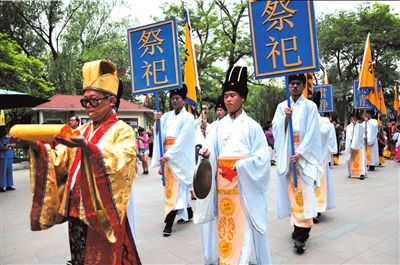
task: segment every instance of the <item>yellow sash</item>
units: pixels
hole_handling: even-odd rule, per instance
[[[165,216],[167,216],[170,211],[174,210],[176,203],[179,190],[179,183],[168,164],[167,162],[164,166],[165,184],[164,192],[165,202]],[[175,138],[171,137],[166,137],[166,138],[164,142],[164,148],[165,152],[169,150],[172,146],[174,144]]]
[[[289,198],[291,206],[291,220],[293,224],[299,227],[312,227],[313,223],[312,218],[304,219],[304,201],[302,193],[302,188],[300,178],[300,172],[296,167],[297,173],[297,189],[294,188],[293,177],[293,172],[291,167],[289,180],[288,185],[288,190]],[[297,132],[293,135],[295,148],[299,147],[300,141],[300,136]]]
[[[320,187],[316,187],[315,189],[315,193],[317,201],[317,211],[321,213],[326,211],[327,201],[327,183],[326,179],[327,173],[327,169],[326,160],[325,160],[322,165],[324,170],[324,173],[321,179],[321,183]]]
[[[218,231],[219,247],[220,265],[237,264],[239,263],[245,229],[246,218],[240,199],[240,193],[238,187],[238,180],[237,175],[232,178],[235,173],[235,162],[244,157],[220,157],[218,161],[218,174],[217,179],[218,201]]]
[[[366,157],[367,165],[372,165],[372,146],[368,145],[366,147]]]
[[[350,171],[350,176],[353,178],[358,178],[362,175],[364,171],[363,160],[363,146],[361,146],[360,149],[356,150],[351,150],[351,156],[349,161]]]

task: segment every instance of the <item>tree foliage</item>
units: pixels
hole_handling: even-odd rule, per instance
[[[399,75],[398,68],[400,56],[400,20],[398,16],[391,11],[388,5],[381,3],[376,3],[373,5],[366,3],[359,6],[356,10],[350,11],[343,11],[333,14],[327,14],[317,21],[319,49],[321,59],[328,70],[328,75],[330,83],[334,85],[335,106],[340,121],[344,121],[345,117],[349,114],[352,108],[353,95],[352,92],[353,80],[358,79],[360,69],[362,64],[363,54],[367,34],[371,33],[372,37],[371,46],[373,53],[373,60],[376,77],[380,80],[386,93],[385,101],[388,106],[392,101],[390,95],[395,81],[399,79]]]
[[[21,48],[14,40],[12,40],[5,34],[0,33],[0,57],[2,58],[0,62],[0,88],[5,89],[26,92],[32,95],[42,97],[51,94],[54,90],[53,84],[47,80],[47,73],[45,70],[45,64],[36,58],[23,54]]]

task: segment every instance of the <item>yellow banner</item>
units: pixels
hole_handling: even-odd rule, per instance
[[[394,107],[393,105],[395,112],[396,110],[396,114],[399,115],[400,113],[400,102],[398,94],[399,86],[398,88],[398,84],[397,81],[394,89]]]
[[[307,73],[305,74],[306,78],[306,83],[305,90],[304,88],[302,95],[307,99],[311,99],[312,101],[313,91],[313,77],[311,73]]]
[[[5,126],[6,125],[5,122],[5,115],[4,110],[1,110],[0,113],[0,126]]]
[[[186,19],[185,28],[185,52],[184,75],[184,82],[187,87],[187,95],[188,103],[192,106],[197,107],[197,93],[196,88],[199,88],[197,73],[196,59],[192,41],[191,38],[191,29],[188,11],[186,9],[185,14],[185,21]]]
[[[387,113],[383,91],[383,87],[381,87],[379,93],[379,110],[382,115],[386,115]]]
[[[378,110],[380,110],[379,98],[377,90],[377,88],[375,80],[375,75],[372,60],[372,56],[370,38],[370,34],[368,34],[366,42],[361,70],[359,77],[359,89],[370,89],[373,91],[367,95],[367,98],[370,103]]]

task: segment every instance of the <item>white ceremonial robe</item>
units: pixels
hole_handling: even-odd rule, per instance
[[[331,209],[335,207],[335,200],[333,191],[333,182],[331,178],[330,169],[328,162],[333,153],[337,153],[337,146],[335,130],[334,126],[327,117],[320,117],[321,145],[324,152],[324,161],[322,165],[325,173],[324,175],[326,179],[327,208],[325,209]]]
[[[326,176],[327,180],[327,209],[332,209],[336,207],[336,202],[334,190],[334,184],[328,163],[327,165],[327,172]],[[328,157],[332,157],[332,155],[337,153],[338,152],[337,147],[337,142],[335,129],[334,125],[330,122],[329,129],[329,136],[328,153]]]
[[[363,153],[361,161],[359,161],[361,164],[361,171],[362,169],[361,175],[367,176],[367,169],[365,152],[364,135],[364,126],[360,123],[352,124],[351,122],[346,128],[346,146],[344,158],[345,158],[347,166],[346,167],[346,176],[355,177],[361,177],[359,176],[351,176],[350,165],[354,161],[351,161],[351,157],[353,150],[362,150]]]
[[[189,113],[183,108],[177,116],[174,111],[170,111],[163,114],[160,120],[161,127],[161,144],[159,141],[158,132],[155,125],[153,132],[154,137],[153,154],[151,164],[152,168],[160,166],[159,159],[161,158],[160,153],[160,144],[163,145],[166,137],[172,137],[176,139],[173,145],[168,151],[163,154],[169,158],[167,163],[179,182],[179,190],[177,199],[174,210],[183,210],[178,212],[184,220],[188,220],[187,210],[186,209],[189,204],[189,191],[192,187],[194,171],[195,171],[195,136],[195,128],[193,115]]]
[[[197,199],[196,204],[196,210],[194,214],[193,222],[196,224],[198,223],[202,223],[202,236],[203,254],[204,264],[207,265],[214,264],[218,264],[219,255],[218,254],[217,219],[216,220],[217,212],[217,200],[216,177],[216,162],[215,164],[211,158],[212,170],[212,176],[213,176],[211,188],[209,195],[204,200],[211,200],[207,204],[203,203],[201,199]],[[211,142],[210,137],[216,136],[215,132],[217,125],[220,121],[220,119],[219,118],[206,127],[206,143],[202,146],[208,148],[207,142]],[[210,218],[212,216],[211,220],[207,222],[203,223],[202,220]]]
[[[319,116],[315,103],[301,96],[295,103],[291,97],[292,117],[293,131],[300,134],[300,145],[295,150],[300,156],[296,166],[300,173],[300,180],[303,188],[304,210],[304,219],[314,218],[317,214],[316,197],[315,198],[314,188],[320,185],[320,179],[323,173],[322,163],[324,154],[321,145],[321,135],[319,125]],[[277,173],[278,179],[277,202],[277,208],[278,218],[284,218],[291,216],[291,206],[288,191],[288,180],[290,173],[290,159],[291,153],[289,137],[289,126],[285,131],[285,118],[284,109],[288,106],[286,100],[278,105],[272,122],[275,141],[275,147],[277,159]]]
[[[268,243],[267,225],[268,217],[268,191],[270,175],[270,154],[268,150],[268,145],[262,129],[260,125],[252,119],[243,111],[236,119],[232,119],[229,115],[226,116],[217,123],[215,128],[207,135],[207,142],[210,152],[210,159],[213,169],[213,174],[216,174],[218,157],[223,156],[245,156],[247,157],[236,162],[236,168],[241,201],[247,221],[244,239],[241,252],[240,264],[248,264],[253,249],[258,264],[272,264]],[[210,238],[218,235],[215,232],[214,235],[209,234]]]
[[[371,164],[367,164],[373,166],[379,166],[379,158],[378,137],[378,123],[376,119],[371,119],[363,122],[363,126],[366,131],[367,143],[369,149],[370,147],[371,157],[372,159]]]

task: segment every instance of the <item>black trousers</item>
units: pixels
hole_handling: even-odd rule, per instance
[[[172,228],[176,215],[178,210],[172,210],[166,217],[164,221],[165,224],[166,222],[166,227],[168,228]],[[189,207],[187,208],[189,220],[190,219],[193,217],[193,211],[191,207]]]
[[[86,239],[87,233],[87,225],[84,223],[78,218],[68,217],[69,239],[70,248],[71,256],[71,261],[73,265],[80,265],[84,264],[85,252]]]
[[[292,234],[293,238],[301,242],[306,242],[306,241],[309,237],[309,235],[311,228],[297,227],[299,226],[294,225],[294,230]]]

